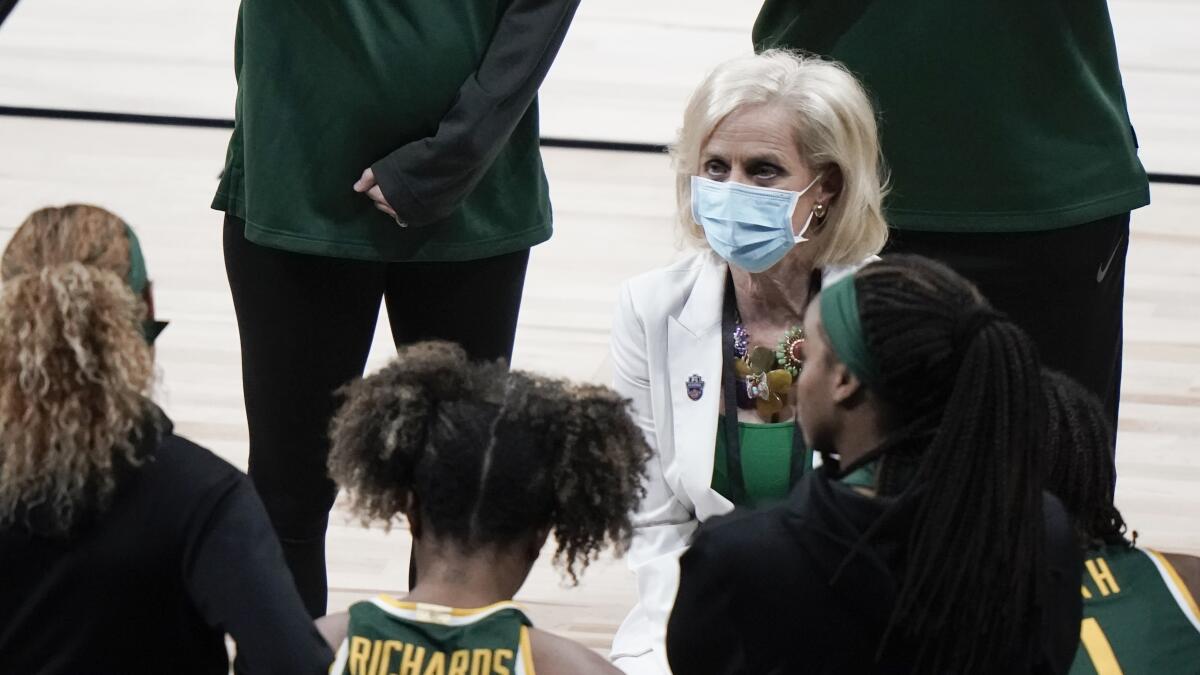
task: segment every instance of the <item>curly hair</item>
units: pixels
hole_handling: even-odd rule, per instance
[[[459,346],[445,342],[424,342],[402,348],[390,366],[341,390],[345,400],[331,424],[330,476],[351,495],[351,508],[366,521],[393,522],[415,495],[422,520],[441,539],[468,549],[512,544],[543,528],[553,530],[557,546],[554,561],[573,581],[610,543],[620,553],[626,551],[633,533],[630,515],[643,495],[644,468],[651,454],[642,434],[627,413],[627,403],[607,387],[574,384],[518,371],[508,372],[503,362],[472,362]]]
[[[12,238],[0,262],[3,287],[0,291],[0,524],[12,524],[26,508],[50,508],[56,530],[67,531],[80,516],[106,504],[115,488],[114,473],[116,460],[136,463],[134,443],[150,406],[144,395],[153,375],[152,353],[139,328],[146,307],[126,285],[129,249],[123,221],[98,207],[76,205],[39,210],[28,217]]]

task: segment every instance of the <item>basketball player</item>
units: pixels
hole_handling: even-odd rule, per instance
[[[1088,546],[1082,583],[1083,613],[1080,643],[1070,675],[1106,675],[1120,673],[1193,673],[1200,671],[1200,615],[1195,598],[1200,594],[1200,558],[1134,547],[1124,536],[1125,522],[1113,503],[1115,472],[1109,428],[1098,399],[1082,386],[1059,372],[1046,374],[1050,419],[1050,488],[1075,515]]]
[[[462,348],[443,342],[425,342],[401,349],[396,361],[381,372],[346,388],[347,400],[333,421],[330,474],[351,496],[353,509],[365,518],[389,522],[402,513],[411,527],[416,561],[422,572],[404,600],[382,597],[352,605],[348,613],[322,618],[320,625],[331,645],[340,647],[332,674],[412,673],[449,675],[618,673],[603,658],[579,645],[533,628],[521,608],[512,601],[552,530],[556,540],[555,560],[573,582],[607,543],[623,551],[631,538],[630,514],[641,496],[644,466],[650,453],[623,400],[604,387],[574,385],[518,372],[507,374],[503,362],[470,362]]]
[[[764,510],[709,519],[680,561],[680,584],[667,632],[667,656],[678,675],[730,675],[748,673],[847,673],[1011,675],[1062,675],[1068,671],[1077,647],[1081,605],[1076,584],[1083,559],[1063,504],[1043,491],[1046,421],[1041,370],[1032,341],[1011,321],[991,308],[972,285],[942,265],[917,256],[889,256],[823,288],[805,313],[804,365],[797,383],[796,409],[807,444],[827,454],[821,471],[806,474],[782,504]],[[870,479],[851,486],[838,479],[872,465]]]

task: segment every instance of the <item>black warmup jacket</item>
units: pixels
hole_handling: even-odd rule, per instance
[[[207,450],[172,433],[169,420],[157,412],[138,443],[139,467],[123,466],[117,473],[118,488],[110,506],[61,533],[45,510],[35,507],[22,514],[18,523],[0,528],[0,675],[160,675],[226,675],[230,669],[224,638],[227,632],[237,641],[240,673],[285,673],[304,675],[324,673],[333,657],[302,605],[261,501],[245,475]]]
[[[894,502],[866,497],[819,471],[806,474],[785,502],[760,512],[736,512],[704,523],[691,548],[682,556],[680,588],[667,631],[667,653],[673,672],[683,675],[750,674],[758,675],[809,674],[913,674],[914,645],[894,639],[878,661],[877,653],[897,596],[904,569],[903,550],[912,510],[895,508],[862,551],[845,563],[853,547]],[[1044,495],[1047,577],[1041,625],[1031,633],[1035,643],[1014,659],[1010,673],[1067,674],[1077,648],[1082,608],[1079,586],[1082,557],[1065,511],[1055,497]]]

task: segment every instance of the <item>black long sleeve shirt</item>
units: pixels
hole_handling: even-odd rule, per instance
[[[3,675],[112,674],[225,675],[230,670],[223,636],[230,634],[236,642],[241,673],[322,674],[333,658],[302,606],[262,504],[245,475],[210,452],[169,432],[142,443],[143,464],[120,471],[117,491],[110,507],[64,534],[49,534],[26,521],[0,529],[0,671]]]
[[[917,646],[895,638],[881,659],[878,650],[904,576],[904,554],[909,522],[905,515],[891,519],[887,528],[875,534],[860,556],[848,556],[887,508],[883,501],[861,495],[816,471],[805,476],[786,502],[759,512],[736,512],[705,523],[691,548],[682,556],[680,585],[667,630],[667,653],[673,672],[690,675],[753,673],[785,675],[790,673],[911,675]],[[1078,588],[1082,557],[1067,516],[1057,498],[1044,495],[1046,581],[1041,625],[1029,628],[1033,663],[1014,663],[1011,672],[1042,675],[1067,673],[1076,651],[1082,607]]]

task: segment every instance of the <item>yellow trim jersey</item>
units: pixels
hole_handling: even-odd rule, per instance
[[[1086,559],[1081,589],[1084,605],[1080,645],[1069,675],[1131,675],[1145,673],[1200,673],[1200,613],[1195,600],[1168,560],[1154,550],[1111,546],[1090,552]]]
[[[503,602],[476,609],[459,609],[435,605],[397,601],[384,595],[369,601],[357,603],[350,607],[348,632],[329,671],[330,675],[535,675],[529,631],[531,623],[518,604],[511,602]]]

